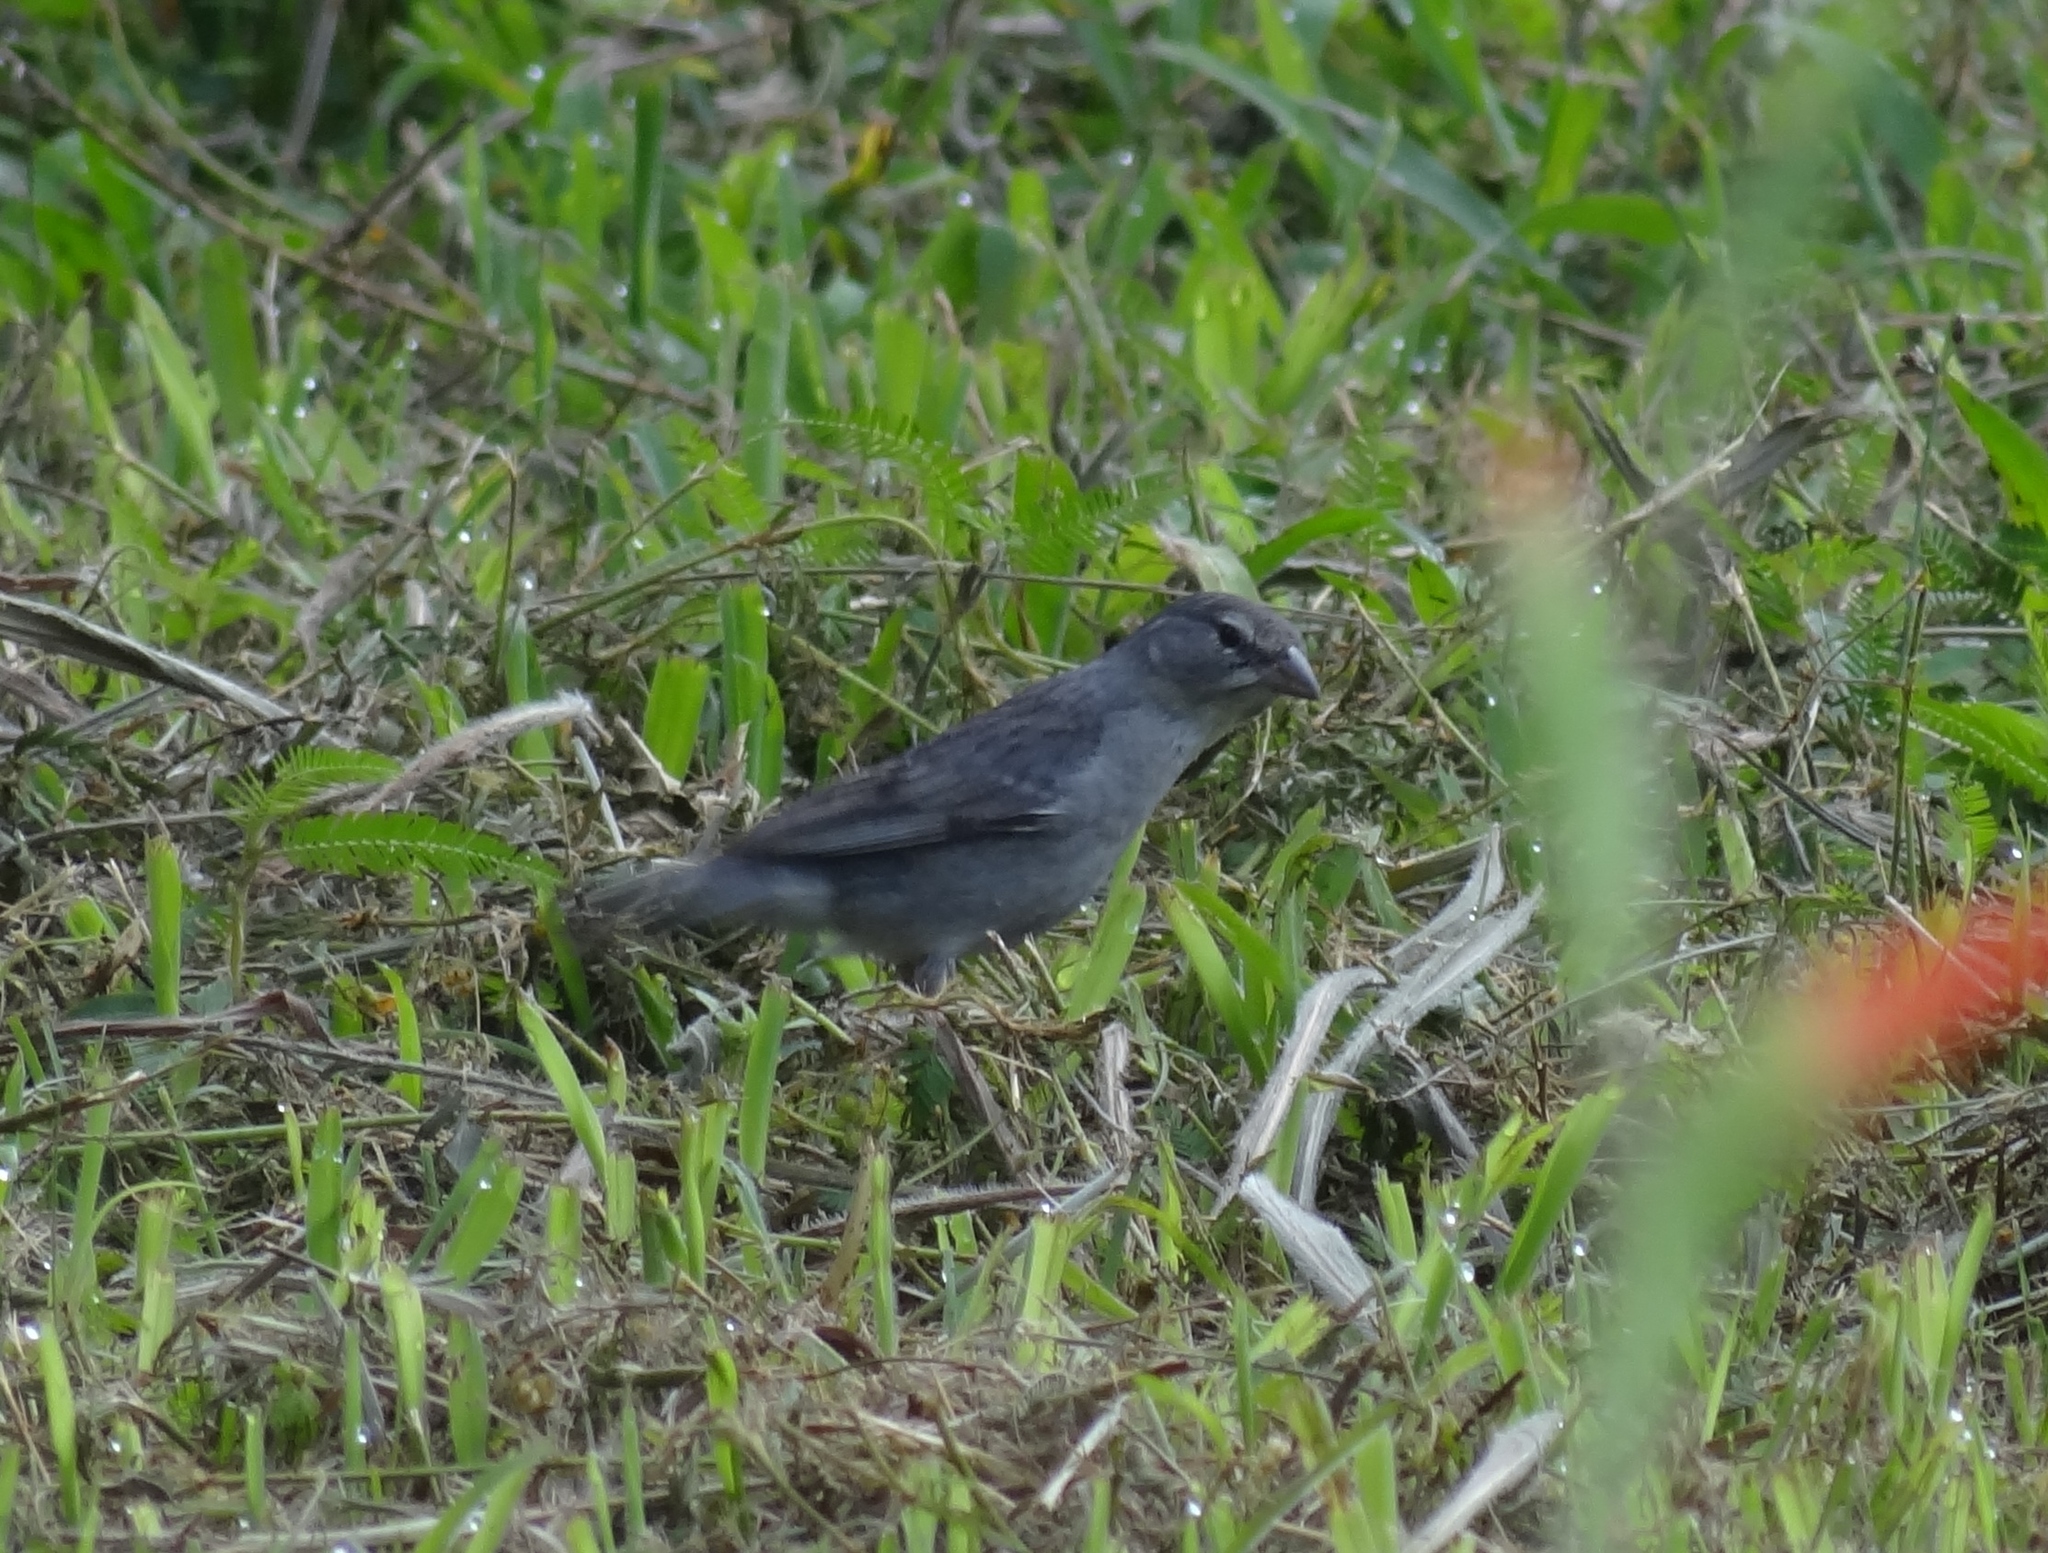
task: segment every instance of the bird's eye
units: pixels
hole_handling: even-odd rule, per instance
[[[1222,646],[1231,651],[1240,651],[1250,645],[1251,633],[1244,623],[1233,617],[1223,617],[1215,623],[1216,635]]]

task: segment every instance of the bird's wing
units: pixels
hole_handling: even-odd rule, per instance
[[[1065,812],[1060,797],[1068,776],[1094,756],[1104,733],[1103,717],[1071,698],[1047,698],[1036,687],[900,756],[816,790],[771,815],[733,844],[729,851],[762,858],[837,857],[879,853],[1001,834],[1034,834],[1057,828]]]

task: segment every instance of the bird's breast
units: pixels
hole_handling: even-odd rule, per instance
[[[1066,785],[1068,801],[1064,807],[1080,827],[1114,835],[1121,841],[1140,828],[1177,780],[1205,746],[1198,731],[1185,722],[1139,706],[1113,713],[1095,750],[1070,776]]]

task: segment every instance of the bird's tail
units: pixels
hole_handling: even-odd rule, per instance
[[[579,903],[579,915],[601,928],[621,927],[645,931],[663,931],[703,925],[718,914],[712,908],[712,867],[704,862],[661,861],[641,870],[615,875],[585,891]]]
[[[576,935],[582,943],[596,948],[618,930],[660,934],[688,929],[713,930],[744,923],[762,926],[785,926],[787,882],[780,871],[722,854],[700,861],[662,861],[640,870],[610,877],[584,892],[576,907]]]

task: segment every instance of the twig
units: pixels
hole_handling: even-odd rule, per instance
[[[349,812],[370,812],[387,806],[410,793],[439,772],[531,730],[571,720],[595,731],[598,726],[592,704],[578,692],[565,692],[545,701],[518,704],[464,727],[423,751],[412,763],[380,787],[349,806]]]
[[[375,196],[312,251],[312,259],[323,263],[344,254],[415,186],[419,180],[457,143],[475,121],[473,112],[465,109],[445,131],[388,180]],[[495,118],[488,129],[499,134],[509,129],[526,116],[525,110],[508,110]]]
[[[310,31],[287,138],[280,152],[280,161],[287,168],[295,167],[304,155],[314,127],[326,82],[333,44],[344,0],[322,0]]]

